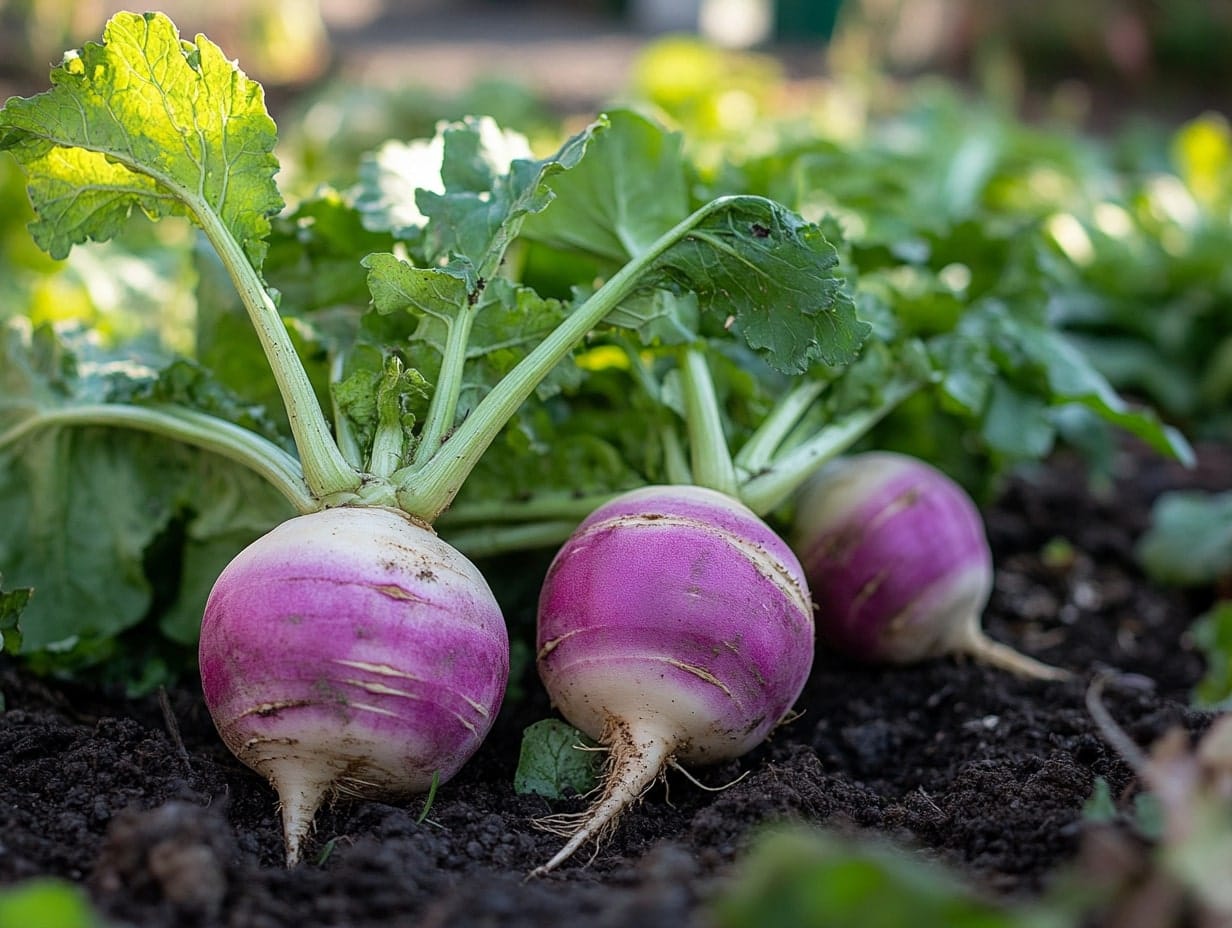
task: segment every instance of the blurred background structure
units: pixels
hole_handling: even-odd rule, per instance
[[[167,0],[155,6],[172,16],[186,36],[205,31],[269,89],[274,103],[330,76],[386,89],[414,86],[451,94],[491,77],[520,83],[538,98],[566,111],[592,109],[623,92],[645,43],[666,33],[692,34],[712,45],[755,49],[771,57],[793,77],[803,80],[822,76],[835,66],[872,68],[896,77],[938,73],[980,90],[1014,98],[1025,108],[1047,106],[1058,95],[1098,128],[1129,107],[1181,120],[1203,110],[1228,109],[1227,88],[1232,77],[1232,4],[1225,0],[918,0],[396,0],[237,0],[223,5]],[[131,4],[109,0],[0,0],[0,95],[35,92],[62,51],[97,36],[108,15]]]

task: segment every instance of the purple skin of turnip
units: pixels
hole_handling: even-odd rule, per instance
[[[875,663],[907,664],[959,652],[1026,677],[1058,681],[1071,675],[1067,671],[1039,662],[989,638],[979,624],[992,590],[993,562],[980,513],[965,491],[941,471],[913,457],[889,452],[869,452],[831,461],[804,487],[798,501],[793,547],[799,553],[814,600],[819,642],[860,660]]]
[[[569,841],[537,874],[555,868],[589,839],[599,839],[615,821],[673,762],[708,763],[739,757],[761,742],[791,709],[811,670],[814,637],[812,608],[800,564],[785,542],[748,508],[725,494],[694,486],[654,486],[632,491],[596,509],[563,545],[549,569],[540,597],[538,620],[538,671],[555,706],[571,724],[600,742],[610,753],[601,793],[585,813],[553,822]]]
[[[283,523],[241,552],[220,575],[207,601],[200,638],[200,664],[205,700],[223,741],[241,761],[267,778],[280,796],[287,864],[295,864],[317,808],[329,792],[387,798],[424,791],[454,775],[479,746],[494,721],[507,684],[509,653],[507,633],[498,604],[476,567],[432,531],[392,508],[342,508],[308,514]]]

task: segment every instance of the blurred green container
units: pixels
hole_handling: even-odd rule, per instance
[[[774,34],[779,41],[789,42],[821,39],[829,40],[833,34],[843,0],[775,0]]]

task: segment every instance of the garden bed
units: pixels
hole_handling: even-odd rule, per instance
[[[273,792],[221,745],[193,679],[166,694],[130,701],[108,693],[34,677],[8,661],[1,665],[0,885],[46,874],[81,883],[108,919],[143,926],[501,926],[706,924],[706,913],[760,826],[786,820],[887,837],[947,865],[982,892],[1014,902],[1037,897],[1076,859],[1084,832],[1084,809],[1102,778],[1118,802],[1136,788],[1130,770],[1102,738],[1084,703],[1089,683],[1102,670],[1122,671],[1103,696],[1115,720],[1142,746],[1177,724],[1200,733],[1210,716],[1190,708],[1189,693],[1204,669],[1185,632],[1204,602],[1147,583],[1133,557],[1133,544],[1148,523],[1149,505],[1161,491],[1181,485],[1223,489],[1232,483],[1232,457],[1225,448],[1207,446],[1191,471],[1151,454],[1126,449],[1118,458],[1116,483],[1106,495],[1089,492],[1081,465],[1065,456],[1013,482],[986,517],[998,569],[986,626],[994,636],[1079,674],[1066,684],[1028,682],[970,662],[944,660],[904,669],[864,669],[821,652],[795,716],[758,749],[737,761],[695,772],[704,783],[728,788],[707,793],[676,773],[650,791],[607,844],[544,878],[526,876],[558,848],[561,840],[534,827],[536,816],[581,808],[581,799],[558,802],[514,794],[513,779],[522,728],[551,712],[528,661],[482,751],[435,798],[425,816],[422,796],[399,804],[340,800],[321,811],[302,866],[285,870]],[[512,635],[529,637],[534,605],[529,596],[506,604]],[[547,558],[522,558],[491,565],[493,571],[540,577]]]

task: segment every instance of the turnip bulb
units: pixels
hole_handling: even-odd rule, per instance
[[[1033,659],[989,638],[981,628],[982,614],[990,598],[994,574],[992,557],[979,510],[964,490],[941,471],[913,457],[889,452],[871,452],[838,459],[824,466],[800,492],[792,543],[801,558],[815,603],[819,642],[863,661],[905,664],[959,652],[1026,677],[1054,680],[1068,678],[1068,672]]]
[[[670,763],[704,764],[739,757],[761,742],[790,710],[811,671],[814,635],[812,609],[801,566],[785,542],[743,504],[724,494],[693,486],[652,486],[629,492],[600,507],[585,519],[557,554],[548,571],[539,602],[537,638],[539,672],[554,705],[571,724],[600,742],[609,753],[603,784],[590,808],[581,815],[558,817],[551,823],[569,840],[537,873],[555,868],[589,839],[600,839],[624,809],[638,800]]]
[[[395,509],[343,507],[300,516],[283,523],[242,551],[221,573],[207,601],[200,638],[200,670],[206,703],[223,741],[241,761],[268,779],[280,798],[287,865],[295,864],[319,803],[333,792],[365,797],[394,797],[423,791],[452,777],[477,749],[494,721],[508,681],[509,645],[503,617],[492,592],[474,565],[427,528]]]

